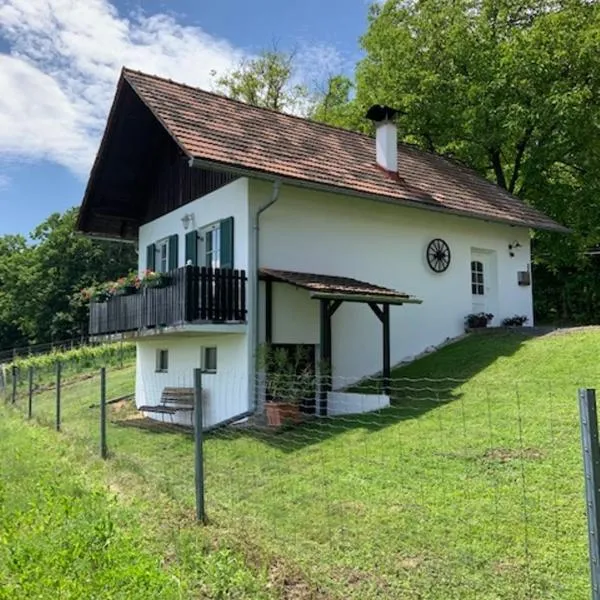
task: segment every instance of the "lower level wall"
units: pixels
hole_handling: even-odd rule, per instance
[[[136,406],[154,406],[160,404],[162,391],[166,387],[194,387],[194,369],[201,367],[202,348],[207,347],[217,347],[217,372],[213,374],[204,373],[202,377],[203,391],[203,421],[205,427],[210,427],[244,412],[250,409],[247,340],[246,334],[221,334],[215,335],[176,336],[147,340],[137,341]],[[191,425],[192,414],[182,411],[178,414],[164,416],[148,412],[149,417],[179,424]],[[157,350],[168,350],[168,368],[166,372],[156,372],[156,360]]]
[[[390,406],[390,397],[386,395],[334,392],[328,392],[327,397],[328,402],[327,411],[328,416],[336,416],[350,414],[359,414],[381,410]]]

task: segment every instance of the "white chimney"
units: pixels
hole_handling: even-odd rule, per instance
[[[397,173],[398,169],[398,150],[397,127],[394,121],[397,111],[389,107],[381,105],[374,105],[368,111],[366,117],[374,122],[376,127],[376,158],[377,164],[385,170],[389,172]]]

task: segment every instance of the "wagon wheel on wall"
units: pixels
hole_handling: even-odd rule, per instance
[[[426,255],[429,267],[436,273],[441,273],[447,270],[450,264],[451,258],[450,250],[448,245],[443,239],[436,238],[428,244]]]

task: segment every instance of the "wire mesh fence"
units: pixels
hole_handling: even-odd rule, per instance
[[[382,394],[385,382],[376,379],[356,384],[336,381],[337,392],[327,392],[331,380],[319,378],[311,391],[294,381],[284,401],[269,394],[263,377],[251,382],[245,373],[225,372],[202,374],[204,496],[206,515],[222,540],[268,560],[291,564],[328,597],[380,598],[577,599],[589,596],[588,546],[576,381],[514,380],[393,379],[389,395]],[[138,371],[137,384],[133,360],[106,365],[107,437],[109,457],[124,469],[135,472],[187,509],[195,503],[193,416],[194,369],[171,369],[166,373]],[[60,366],[60,430],[100,453],[100,367],[98,363],[82,368],[73,361]],[[49,427],[57,427],[57,368],[53,365],[28,371],[8,371],[0,382],[0,398],[27,414],[31,376],[32,418]]]
[[[233,522],[256,544],[262,544],[277,556],[287,556],[323,585],[357,597],[447,598],[585,598],[588,589],[587,534],[584,503],[576,387],[561,390],[555,383],[529,381],[470,384],[459,380],[393,380],[390,405],[379,393],[378,380],[346,393],[329,394],[327,409],[336,416],[296,416],[287,411],[287,424],[275,430],[266,426],[271,408],[268,402],[253,423],[217,429],[208,435],[205,445],[206,501],[208,516],[224,525]]]

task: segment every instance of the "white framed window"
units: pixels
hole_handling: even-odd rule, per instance
[[[220,221],[200,230],[199,241],[199,249],[198,253],[200,266],[215,268],[220,268],[221,260],[221,234]]]
[[[202,350],[202,368],[204,372],[209,373],[217,373],[217,347],[204,347]]]
[[[484,280],[484,269],[483,262],[479,261],[471,261],[471,281],[472,295],[476,295],[481,296],[485,295]]]
[[[168,350],[164,349],[156,349],[156,364],[155,371],[158,373],[164,373],[168,372]]]
[[[156,272],[166,273],[169,269],[169,239],[167,238],[162,240],[161,240],[156,243],[156,251],[157,255],[156,260]]]

